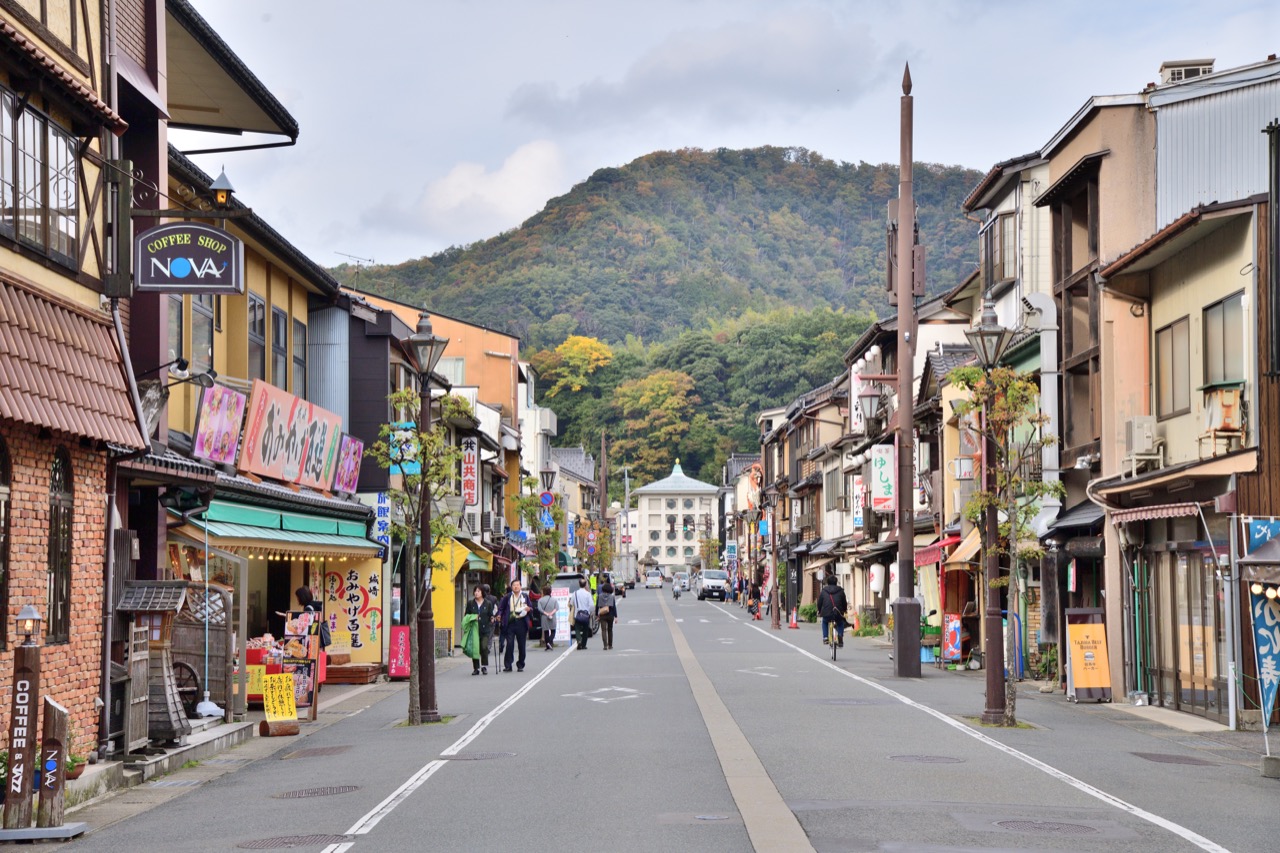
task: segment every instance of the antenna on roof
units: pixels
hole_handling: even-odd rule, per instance
[[[335,252],[335,254],[348,258],[356,262],[356,270],[353,279],[352,286],[359,290],[359,282],[362,269],[362,264],[372,264],[376,263],[374,259],[370,258],[365,258],[342,252]]]

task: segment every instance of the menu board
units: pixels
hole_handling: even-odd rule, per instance
[[[310,611],[290,613],[285,625],[282,673],[292,676],[295,707],[310,709],[310,718],[315,720],[316,679],[318,675],[319,647],[319,626],[320,614]]]

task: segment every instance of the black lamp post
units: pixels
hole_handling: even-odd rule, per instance
[[[548,466],[543,468],[540,473],[541,484],[544,491],[551,492],[555,482],[556,470]]]
[[[434,544],[431,540],[431,520],[433,484],[428,480],[428,462],[425,457],[424,443],[419,441],[420,485],[420,514],[417,558],[412,581],[416,591],[420,590],[426,600],[418,603],[418,637],[420,722],[436,722],[440,721],[435,688],[435,634],[431,584],[424,589],[419,580],[423,572],[423,555],[430,561]],[[422,313],[415,333],[406,340],[413,352],[418,368],[420,402],[419,427],[423,435],[431,430],[430,377],[448,344],[448,339],[434,335],[428,315]]]
[[[771,629],[781,629],[779,590],[780,573],[777,558],[777,538],[776,534],[777,516],[776,510],[779,496],[776,492],[766,492],[761,500],[770,511],[769,529],[771,542],[771,555],[772,577],[770,607],[771,623]]]
[[[986,669],[986,705],[981,721],[990,724],[1001,724],[1005,717],[1004,657],[1002,621],[998,587],[999,563],[996,547],[998,540],[998,511],[994,503],[989,503],[984,514],[984,538],[986,547],[984,579],[986,586],[986,607],[984,619],[984,665]],[[989,372],[998,364],[1014,334],[1000,325],[991,300],[986,299],[979,323],[965,333],[983,368]],[[994,468],[995,442],[986,424],[986,405],[983,407],[984,429],[987,433],[983,455],[983,474],[987,493],[995,491],[995,473]]]

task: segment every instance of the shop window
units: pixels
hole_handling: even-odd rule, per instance
[[[272,327],[271,333],[272,368],[271,383],[284,390],[288,389],[287,375],[288,367],[288,317],[285,311],[279,308],[273,308],[271,312]]]
[[[47,567],[47,643],[60,643],[69,641],[70,613],[71,569],[74,504],[71,462],[66,450],[60,447],[55,453],[51,469],[49,500],[48,558]]]
[[[247,379],[265,379],[266,335],[266,303],[264,297],[249,292],[247,308],[248,372]]]
[[[0,438],[0,614],[8,615],[9,567],[8,554],[11,476],[7,448],[4,441]],[[8,625],[0,629],[0,648],[7,648]]]
[[[1205,383],[1209,385],[1245,381],[1244,343],[1247,336],[1243,318],[1243,291],[1205,308],[1203,318],[1205,365]]]
[[[26,246],[68,267],[77,267],[78,213],[78,164],[75,139],[28,103],[19,113],[16,97],[8,90],[0,90],[0,220],[0,232],[19,240]]]
[[[1166,417],[1182,414],[1190,410],[1189,345],[1189,319],[1185,317],[1156,331],[1156,394],[1157,416]]]
[[[192,295],[192,325],[191,372],[194,374],[208,372],[213,366],[214,325],[214,296],[205,294]]]
[[[181,295],[171,294],[165,299],[166,313],[166,323],[168,335],[168,355],[167,362],[184,356],[183,299]]]
[[[296,396],[306,399],[307,395],[307,326],[295,317],[293,321],[293,374],[292,393]]]

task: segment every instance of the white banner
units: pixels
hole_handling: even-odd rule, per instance
[[[896,456],[894,447],[889,444],[878,444],[871,447],[871,493],[872,511],[880,513],[893,513],[896,509]]]

